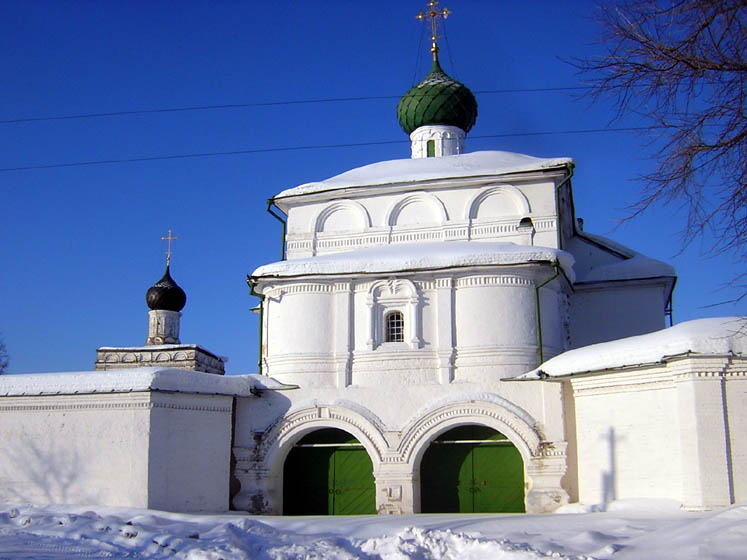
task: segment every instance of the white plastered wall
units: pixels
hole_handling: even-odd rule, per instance
[[[725,385],[725,391],[727,406],[727,424],[730,444],[729,448],[732,473],[733,499],[734,503],[742,503],[747,502],[747,457],[747,363],[743,361],[739,364],[735,364],[728,370]]]
[[[602,503],[617,499],[655,497],[678,499],[688,509],[708,509],[724,506],[744,498],[745,478],[742,467],[745,448],[745,386],[744,379],[745,359],[703,355],[669,359],[666,363],[622,371],[608,371],[571,379],[576,417],[576,436],[571,445],[577,447],[579,502]]]
[[[651,280],[637,280],[616,283],[608,282],[584,285],[579,283],[574,286],[575,291],[570,299],[569,311],[570,315],[570,339],[571,349],[588,345],[656,331],[665,328],[666,287],[670,281],[665,278]]]
[[[228,506],[232,397],[217,395],[169,394],[145,391],[130,393],[4,397],[0,399],[0,500],[15,502],[64,503],[150,508],[174,511],[226,511]]]
[[[148,508],[189,512],[221,512],[229,509],[229,484],[231,457],[232,411],[232,397],[224,395],[208,395],[153,392],[150,426],[149,459]]]
[[[341,199],[339,192],[313,195],[290,203],[282,201],[288,207],[287,236],[289,259],[325,254],[391,243],[457,240],[487,240],[513,242],[518,244],[557,247],[557,226],[555,180],[551,177],[539,175],[515,180],[504,178],[457,179],[430,184],[415,184],[401,190],[388,185],[361,189],[357,196]],[[532,220],[530,227],[519,225],[524,217]]]
[[[4,397],[0,400],[0,501],[43,503],[70,503],[148,508],[148,463],[150,398],[147,393],[104,395]]]

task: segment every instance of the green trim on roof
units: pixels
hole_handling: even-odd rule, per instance
[[[477,116],[477,102],[473,94],[467,87],[448,76],[442,69],[436,58],[432,67],[425,79],[411,89],[400,99],[397,109],[397,117],[403,129],[408,135],[421,126],[430,125],[444,125],[455,126],[467,132],[473,127]]]

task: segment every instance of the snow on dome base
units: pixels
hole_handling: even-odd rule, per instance
[[[396,184],[420,181],[453,179],[452,178],[502,175],[519,172],[540,171],[565,167],[574,163],[573,158],[539,158],[523,154],[501,151],[479,151],[466,154],[453,155],[436,158],[402,159],[383,161],[352,169],[322,181],[308,183],[283,191],[274,197],[275,199],[353,187]]]
[[[504,242],[460,241],[413,243],[378,246],[341,253],[282,261],[259,267],[252,273],[252,277],[286,277],[308,275],[395,272],[472,266],[521,264],[533,262],[558,262],[568,278],[573,280],[573,256],[565,251],[551,248],[519,245]]]
[[[720,355],[731,354],[747,356],[747,317],[719,317],[688,321],[656,332],[588,346],[568,351],[545,362],[539,368],[514,378],[521,380],[539,379],[545,376],[555,377],[648,364],[659,363],[668,357],[691,353]]]

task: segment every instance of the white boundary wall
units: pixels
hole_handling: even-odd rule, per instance
[[[0,501],[137,507],[184,512],[221,512],[229,509],[229,482],[230,476],[233,396],[227,393],[228,385],[210,374],[165,370],[169,375],[159,377],[159,372],[143,369],[132,375],[131,392],[94,393],[125,378],[121,372],[113,373],[10,375],[0,379],[0,446]],[[46,394],[51,385],[64,384],[67,379],[71,389],[60,394]],[[73,394],[83,381],[88,384],[88,394]],[[169,391],[154,389],[165,380],[175,387]],[[196,392],[178,392],[181,374],[183,385]],[[151,373],[149,382],[142,383],[143,374]],[[36,394],[13,394],[28,391],[33,387]]]
[[[657,497],[677,499],[690,509],[712,509],[747,500],[747,472],[742,468],[747,462],[747,358],[733,356],[689,355],[668,359],[660,364],[623,370],[606,370],[571,378],[575,408],[579,501],[587,503],[604,503],[615,499]]]

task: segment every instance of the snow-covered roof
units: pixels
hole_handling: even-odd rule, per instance
[[[560,168],[573,163],[573,158],[539,158],[522,154],[500,151],[480,151],[472,153],[430,158],[401,159],[378,162],[350,170],[322,181],[308,183],[282,191],[274,199],[339,189],[362,186],[384,185],[398,183],[467,177],[503,175],[513,173]]]
[[[353,251],[276,262],[259,267],[251,275],[257,277],[286,277],[310,275],[368,273],[396,272],[487,265],[507,265],[534,262],[558,262],[569,279],[573,281],[573,256],[562,250],[542,247],[518,245],[513,243],[470,241],[439,242],[394,244],[365,248]]]
[[[556,377],[663,362],[668,357],[690,354],[701,354],[720,355],[731,354],[747,356],[747,317],[717,317],[684,322],[669,328],[643,335],[629,337],[614,341],[596,344],[568,351],[545,362],[536,369],[513,379],[539,379],[545,376]]]
[[[97,351],[149,351],[153,352],[161,350],[196,350],[214,357],[224,362],[228,362],[228,358],[214,353],[197,344],[183,344],[172,344],[128,346],[127,347],[119,346],[115,347],[111,346],[103,346],[98,348]]]
[[[664,262],[646,256],[603,236],[583,232],[580,237],[587,238],[629,258],[616,262],[592,267],[587,273],[576,278],[578,282],[597,282],[662,277],[676,277],[676,272],[672,266]]]
[[[250,396],[253,390],[290,388],[270,378],[253,374],[248,375],[226,376],[170,368],[145,367],[119,370],[53,373],[0,375],[0,396],[14,396],[135,392],[152,390],[156,391],[243,396]]]

